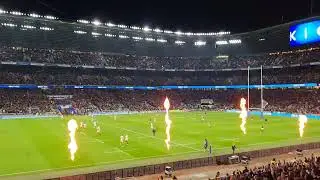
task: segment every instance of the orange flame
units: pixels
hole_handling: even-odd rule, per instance
[[[70,143],[68,144],[68,148],[70,152],[72,162],[74,160],[75,156],[75,154],[78,148],[75,137],[75,133],[78,127],[76,120],[72,119],[70,121],[69,119],[68,126],[68,130],[71,132],[69,133],[70,139]]]
[[[246,101],[246,99],[245,98],[241,98],[240,103],[240,110],[241,108],[240,116],[241,120],[242,118],[242,122],[240,126],[240,127],[244,135],[245,133],[246,135],[246,127],[245,127],[247,116]]]
[[[170,148],[170,139],[171,141],[170,133],[171,125],[172,121],[170,120],[169,113],[170,103],[168,98],[166,97],[165,101],[164,102],[164,106],[166,110],[165,120],[166,126],[166,133],[167,137],[165,141],[168,151]]]
[[[305,125],[306,124],[308,120],[306,116],[304,115],[299,115],[299,129],[300,137],[303,137]]]

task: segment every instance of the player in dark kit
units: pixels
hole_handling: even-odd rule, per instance
[[[154,137],[156,133],[156,128],[153,128],[152,131]]]
[[[206,151],[208,147],[208,141],[205,137],[204,146],[204,150]]]
[[[234,145],[232,145],[232,146],[233,155],[236,149],[236,146]]]

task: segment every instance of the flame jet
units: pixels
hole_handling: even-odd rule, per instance
[[[68,121],[68,130],[71,132],[69,133],[70,139],[70,143],[68,144],[68,148],[70,152],[71,158],[72,162],[73,160],[74,162],[75,154],[78,148],[75,137],[75,134],[78,127],[76,120],[72,119]]]
[[[308,120],[306,116],[304,115],[299,115],[299,130],[300,136],[302,139],[304,132],[305,124],[306,124]]]
[[[170,148],[170,139],[171,141],[170,132],[172,120],[171,122],[169,115],[170,103],[168,98],[166,97],[165,101],[164,102],[164,107],[166,111],[165,119],[166,127],[166,133],[167,137],[165,141],[168,151]]]
[[[240,116],[239,116],[242,120],[242,122],[240,126],[241,130],[242,130],[243,134],[246,134],[246,126],[245,128],[247,117],[247,113],[246,104],[246,100],[245,98],[241,98],[240,103],[240,110],[241,108]]]

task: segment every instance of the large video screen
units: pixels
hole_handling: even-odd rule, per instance
[[[290,33],[289,37],[290,41],[290,46],[292,47],[299,46],[312,43],[320,42],[320,20],[316,20],[318,21],[314,21],[300,24],[294,25],[290,27]]]

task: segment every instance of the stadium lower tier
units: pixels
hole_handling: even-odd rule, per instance
[[[65,89],[45,90],[6,90],[2,89],[0,92],[0,112],[3,114],[42,114],[49,113],[56,114],[59,112],[77,114],[87,114],[93,112],[128,111],[144,111],[163,110],[163,104],[165,97],[169,97],[171,104],[171,109],[176,110],[203,109],[207,109],[223,111],[230,109],[240,109],[240,99],[243,97],[247,99],[247,90],[165,90],[161,91],[117,90],[76,89],[67,90]],[[263,95],[263,105],[265,111],[272,111],[305,114],[320,114],[320,101],[319,99],[320,93],[319,89],[265,89]],[[250,90],[250,100],[249,104],[250,108],[261,108],[261,103],[260,90]]]

